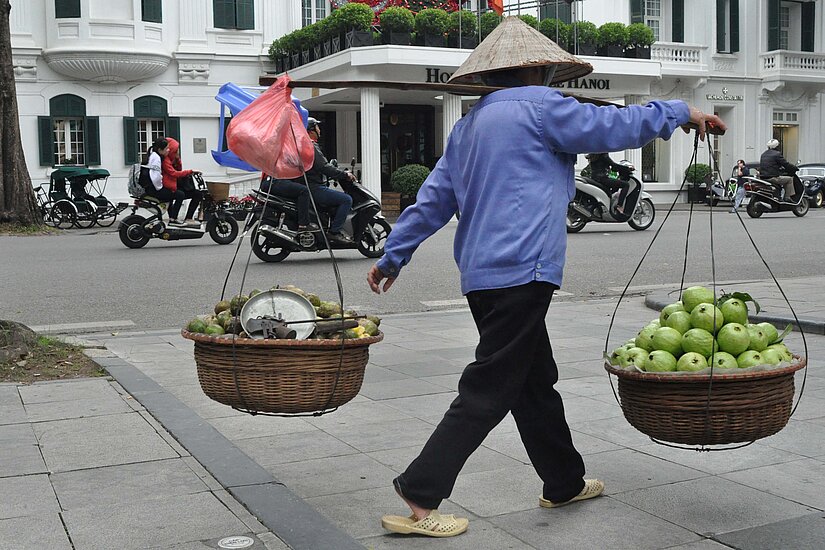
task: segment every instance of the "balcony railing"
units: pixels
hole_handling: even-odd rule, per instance
[[[809,81],[813,79],[820,82],[825,81],[825,54],[821,53],[778,50],[760,54],[760,75],[763,80]]]
[[[651,48],[651,59],[658,61],[662,64],[662,74],[701,74],[708,72],[708,66],[706,58],[706,54],[707,46],[703,45],[669,42],[655,42]]]

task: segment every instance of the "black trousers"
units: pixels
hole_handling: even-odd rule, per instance
[[[394,482],[396,489],[406,498],[422,507],[434,509],[450,495],[459,472],[468,458],[481,444],[489,432],[511,411],[529,457],[543,483],[543,497],[555,502],[567,501],[584,488],[584,462],[575,448],[566,421],[561,397],[553,387],[559,378],[545,324],[545,317],[556,286],[548,283],[532,282],[518,287],[471,292],[467,297],[480,337],[475,360],[466,367],[459,382],[458,395],[419,455]]]
[[[309,213],[310,207],[309,192],[306,186],[294,182],[290,180],[277,180],[268,176],[261,183],[260,189],[266,193],[278,195],[293,199],[296,203],[297,221],[298,225],[305,226],[309,224]]]
[[[181,208],[183,201],[185,198],[185,193],[179,189],[173,192],[168,188],[164,187],[159,190],[154,189],[154,187],[147,190],[147,194],[155,197],[164,202],[169,202],[168,212],[170,220],[172,219],[176,219]]]

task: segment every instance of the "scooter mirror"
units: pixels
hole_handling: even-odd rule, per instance
[[[338,163],[337,159],[332,159],[328,162],[330,162],[330,164],[336,167],[338,167]]]

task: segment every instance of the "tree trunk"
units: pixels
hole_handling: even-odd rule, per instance
[[[25,159],[21,141],[10,37],[10,24],[9,15],[11,7],[9,0],[0,0],[0,222],[13,222],[25,225],[38,225],[43,223],[32,186]]]

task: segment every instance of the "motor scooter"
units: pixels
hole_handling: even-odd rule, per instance
[[[636,169],[629,161],[622,160],[616,168],[620,178],[630,182],[623,213],[616,210],[619,192],[609,186],[589,177],[581,175],[575,177],[576,194],[568,206],[566,228],[568,233],[580,232],[588,222],[619,223],[628,223],[634,230],[645,230],[651,226],[655,218],[655,208],[650,195],[644,191],[642,182],[631,175]]]
[[[194,174],[193,179],[201,195],[200,211],[204,219],[198,227],[170,226],[163,222],[163,202],[153,196],[147,195],[136,197],[131,208],[131,214],[122,219],[119,226],[119,236],[122,243],[129,248],[135,249],[143,247],[152,239],[160,239],[166,241],[201,238],[208,233],[217,244],[231,244],[239,233],[238,223],[231,214],[229,199],[216,201],[208,191],[201,174]],[[148,217],[137,213],[139,208],[151,213]]]
[[[781,198],[782,189],[765,180],[750,176],[744,176],[745,183],[744,188],[749,201],[747,208],[748,215],[753,218],[758,218],[764,213],[774,213],[792,211],[795,216],[800,217],[805,216],[809,209],[808,198],[805,194],[804,186],[798,177],[793,177],[794,189],[794,196],[790,198]]]
[[[269,188],[270,194],[257,189],[251,195],[258,205],[253,211],[252,226],[245,230],[252,232],[251,244],[253,253],[264,262],[281,262],[292,253],[326,250],[327,246],[323,233],[328,231],[333,216],[331,212],[319,210],[318,230],[298,231],[297,208],[293,199],[277,195],[277,183]],[[344,192],[353,197],[352,207],[347,217],[343,230],[353,236],[352,242],[329,240],[331,249],[356,249],[367,258],[377,258],[383,255],[385,243],[392,227],[382,216],[379,199],[357,181],[351,182],[346,178],[338,182]],[[355,159],[351,159],[351,169],[354,173]]]

